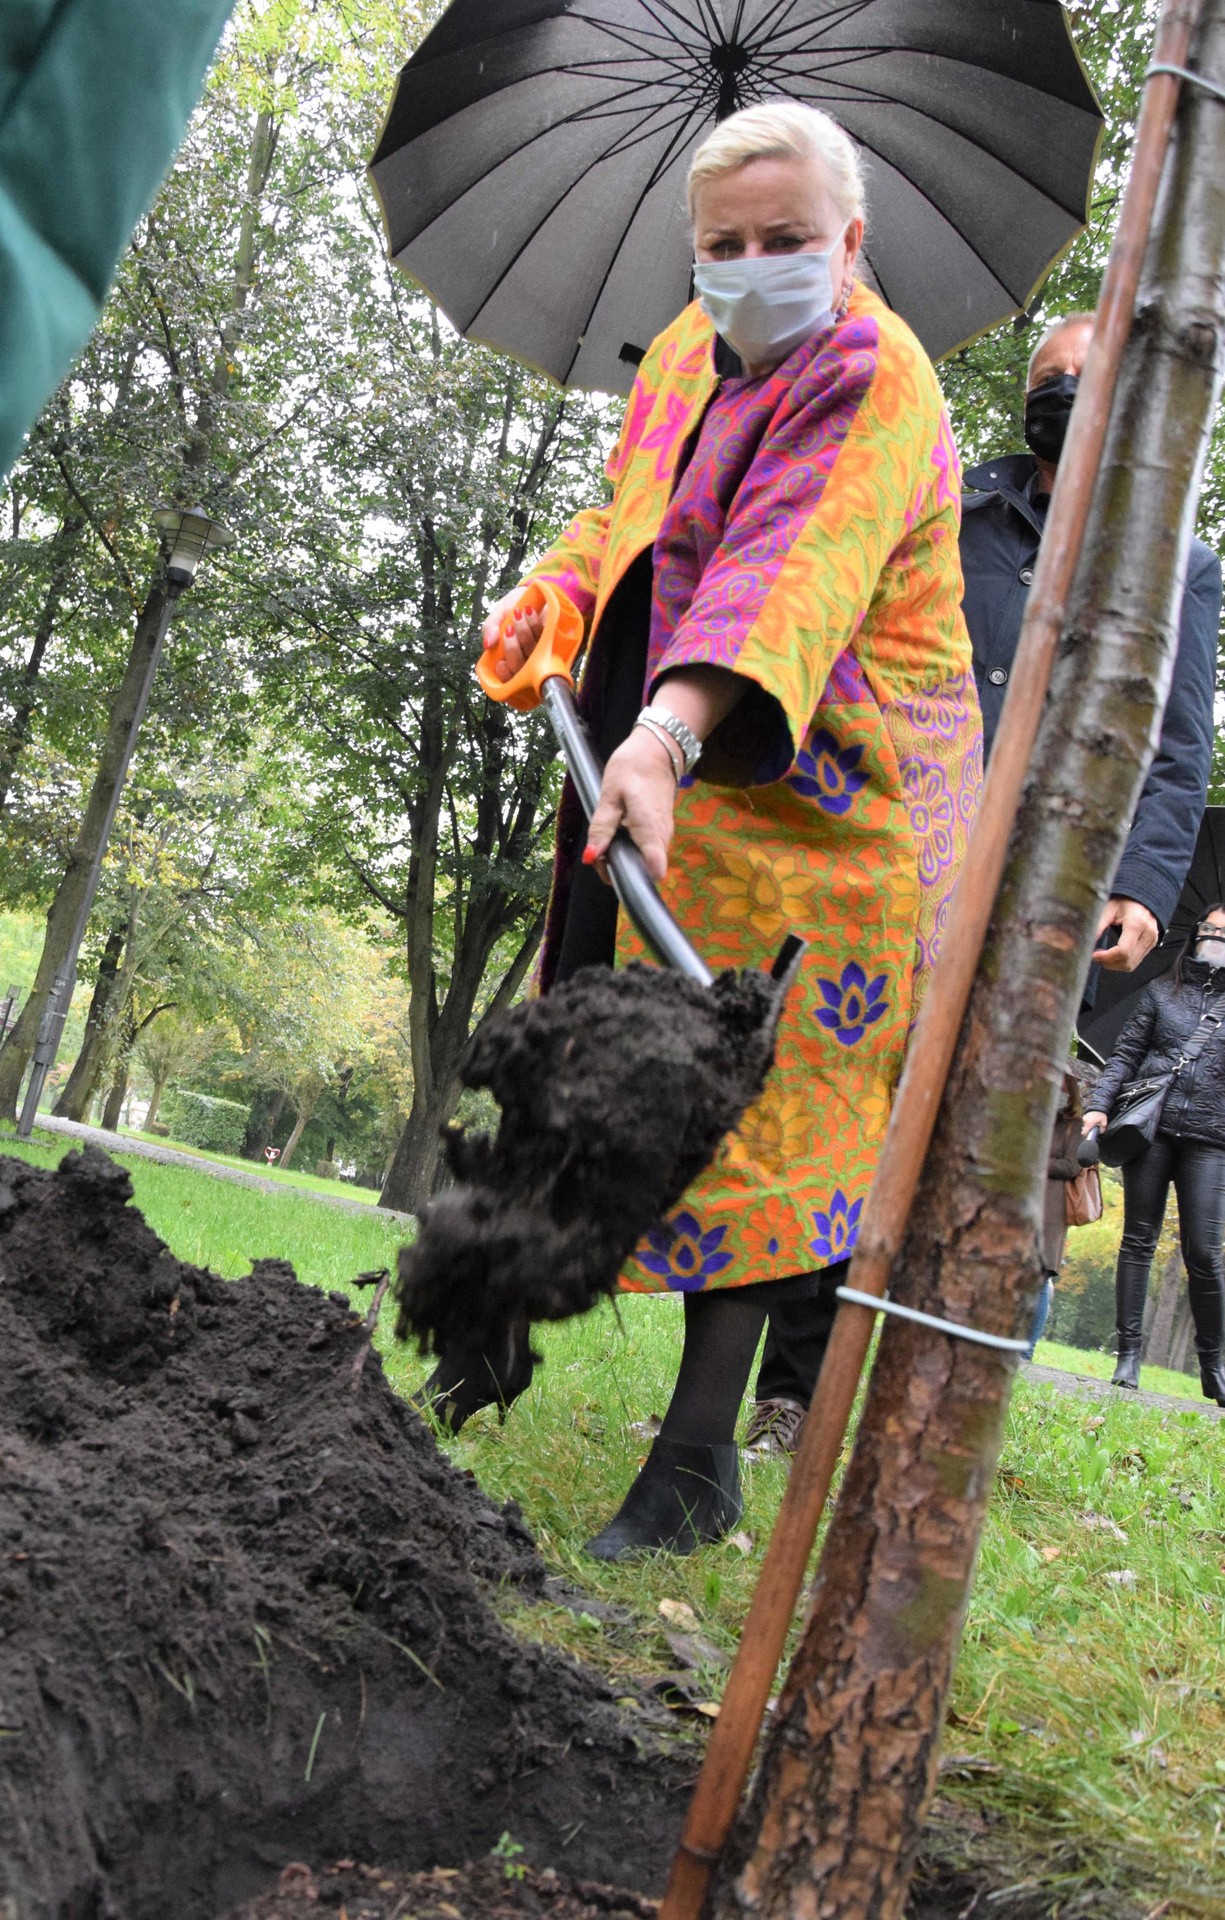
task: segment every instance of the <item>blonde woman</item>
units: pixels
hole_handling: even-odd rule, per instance
[[[533,573],[568,594],[588,622],[589,650],[580,698],[607,761],[601,803],[588,831],[573,791],[563,796],[543,989],[583,965],[637,957],[642,949],[598,876],[598,858],[622,825],[640,846],[672,909],[713,967],[764,967],[790,929],[811,943],[779,1037],[777,1065],[764,1098],[667,1224],[639,1248],[622,1285],[684,1295],[685,1353],[662,1431],[618,1515],[590,1546],[603,1559],[664,1547],[684,1552],[734,1526],[740,1510],[734,1427],[755,1349],[771,1302],[830,1292],[852,1250],[913,1018],[937,947],[980,787],[982,734],[960,601],[958,464],[934,371],[908,327],[854,275],[866,223],[860,163],[848,136],[826,115],[787,101],[734,114],[697,149],[690,176],[697,299],[645,354],[610,467],[611,503],[582,513]],[[445,1356],[430,1386],[436,1406],[451,1422],[525,1384],[493,1356]],[[505,671],[514,671],[537,638],[536,616],[520,614]],[[484,644],[494,645],[515,593],[489,611]]]

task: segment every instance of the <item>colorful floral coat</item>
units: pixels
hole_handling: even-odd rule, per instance
[[[935,373],[909,328],[866,288],[856,288],[847,317],[787,361],[764,431],[706,541],[670,547],[697,431],[717,389],[711,323],[694,304],[655,342],[643,360],[609,469],[611,504],[581,513],[533,573],[568,592],[595,631],[614,588],[643,549],[654,547],[655,604],[646,691],[670,668],[702,663],[729,667],[752,683],[679,796],[664,898],[712,968],[768,966],[789,930],[810,943],[780,1030],[776,1065],[765,1093],[667,1224],[641,1245],[621,1281],[628,1290],[689,1290],[759,1282],[832,1265],[852,1250],[912,1025],[939,942],[981,786],[981,725],[961,604],[959,467]],[[640,942],[621,916],[618,958],[642,957]]]

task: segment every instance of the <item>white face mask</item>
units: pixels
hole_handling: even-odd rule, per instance
[[[1201,934],[1196,942],[1194,952],[1197,959],[1204,961],[1215,967],[1225,966],[1225,927],[1218,932]]]
[[[842,235],[827,250],[695,263],[694,281],[702,306],[718,331],[747,364],[782,361],[810,334],[834,322],[834,294],[829,263]]]

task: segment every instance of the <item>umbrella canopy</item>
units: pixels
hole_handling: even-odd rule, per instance
[[[1172,920],[1162,940],[1132,973],[1100,972],[1091,1011],[1083,1012],[1078,1023],[1079,1035],[1099,1058],[1107,1058],[1146,984],[1172,967],[1181,948],[1206,911],[1225,898],[1225,807],[1213,806],[1205,809],[1189,873]]]
[[[864,255],[866,277],[937,358],[1027,305],[1041,279],[1084,224],[1102,120],[1057,0],[591,0],[455,0],[404,68],[371,170],[393,258],[427,289],[462,333],[508,352],[570,386],[626,391],[643,350],[690,299],[691,245],[684,184],[693,149],[718,120],[741,106],[786,96],[827,110],[853,135],[869,162],[869,230]]]

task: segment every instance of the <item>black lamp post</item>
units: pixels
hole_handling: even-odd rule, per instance
[[[165,507],[153,513],[153,521],[170,550],[165,569],[164,604],[138,696],[98,844],[94,852],[67,953],[49,993],[32,1056],[31,1070],[18,1127],[18,1137],[30,1138],[48,1072],[54,1063],[74,990],[79,953],[87,927],[115,817],[175,604],[194,579],[200,562],[208,553],[234,544],[236,535],[201,509]]]

